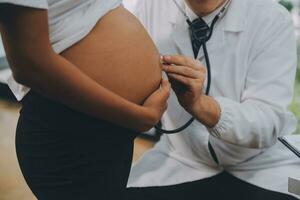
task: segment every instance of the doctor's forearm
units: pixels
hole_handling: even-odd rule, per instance
[[[214,127],[218,122],[220,118],[221,112],[220,106],[219,106],[218,102],[211,97],[209,96],[203,95],[195,105],[190,111],[191,114],[200,122],[207,127],[210,128]]]

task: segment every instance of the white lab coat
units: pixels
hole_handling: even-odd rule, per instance
[[[212,83],[210,95],[214,97],[220,105],[222,111],[221,118],[215,128],[208,129],[196,121],[187,129],[180,134],[172,135],[164,135],[154,148],[149,151],[133,166],[129,180],[128,187],[139,187],[171,185],[198,180],[216,175],[224,170],[245,181],[270,190],[288,193],[288,177],[300,173],[300,160],[276,140],[278,136],[290,134],[294,131],[297,123],[294,117],[288,110],[288,106],[293,96],[293,89],[296,67],[296,44],[292,22],[288,12],[278,4],[270,0],[233,0],[226,15],[216,24],[213,35],[207,46],[210,57],[212,69]],[[137,7],[136,14],[148,31],[156,44],[161,54],[181,54],[193,57],[193,54],[187,24],[184,16],[171,0],[139,0]],[[167,112],[164,116],[163,121],[165,128],[170,129],[177,128],[189,119],[190,115],[181,108],[177,101],[176,96],[172,92]],[[216,164],[210,154],[208,146],[210,140],[220,162],[220,166]],[[201,49],[198,58],[203,61],[203,53]],[[184,9],[185,3],[181,0],[177,0]]]

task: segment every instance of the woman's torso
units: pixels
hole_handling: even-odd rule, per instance
[[[103,86],[125,98],[133,102],[140,104],[154,91],[159,87],[161,76],[161,71],[159,55],[152,41],[143,27],[134,16],[129,13],[126,9],[120,6],[107,14],[101,18],[90,33],[82,40],[61,53],[61,55],[74,64],[86,74]]]
[[[39,0],[41,1],[30,0],[22,2],[11,0],[13,3],[40,9],[48,9],[49,25],[49,37],[55,52],[64,56],[79,68],[101,84],[133,102],[140,103],[159,85],[160,75],[160,71],[158,54],[151,40],[140,24],[126,11],[122,8],[114,9],[121,5],[122,0]],[[30,88],[18,84],[11,75],[7,82],[18,100],[21,100],[28,92]]]

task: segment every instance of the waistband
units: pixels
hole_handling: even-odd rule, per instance
[[[138,134],[132,130],[127,129],[119,126],[112,123],[97,119],[88,115],[75,110],[67,106],[49,99],[31,90],[22,100],[22,108],[20,112],[21,116],[32,122],[36,122],[47,126],[48,129],[58,130],[62,131],[62,130],[75,132],[90,131],[99,131],[99,134],[104,131],[110,133],[117,134],[121,137],[134,137]]]

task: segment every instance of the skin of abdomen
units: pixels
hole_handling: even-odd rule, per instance
[[[83,39],[60,54],[74,64],[83,72],[103,86],[130,101],[141,105],[147,97],[159,87],[161,79],[161,71],[160,56],[152,40],[144,28],[136,18],[124,8],[121,6],[111,11],[101,18],[91,32]]]

